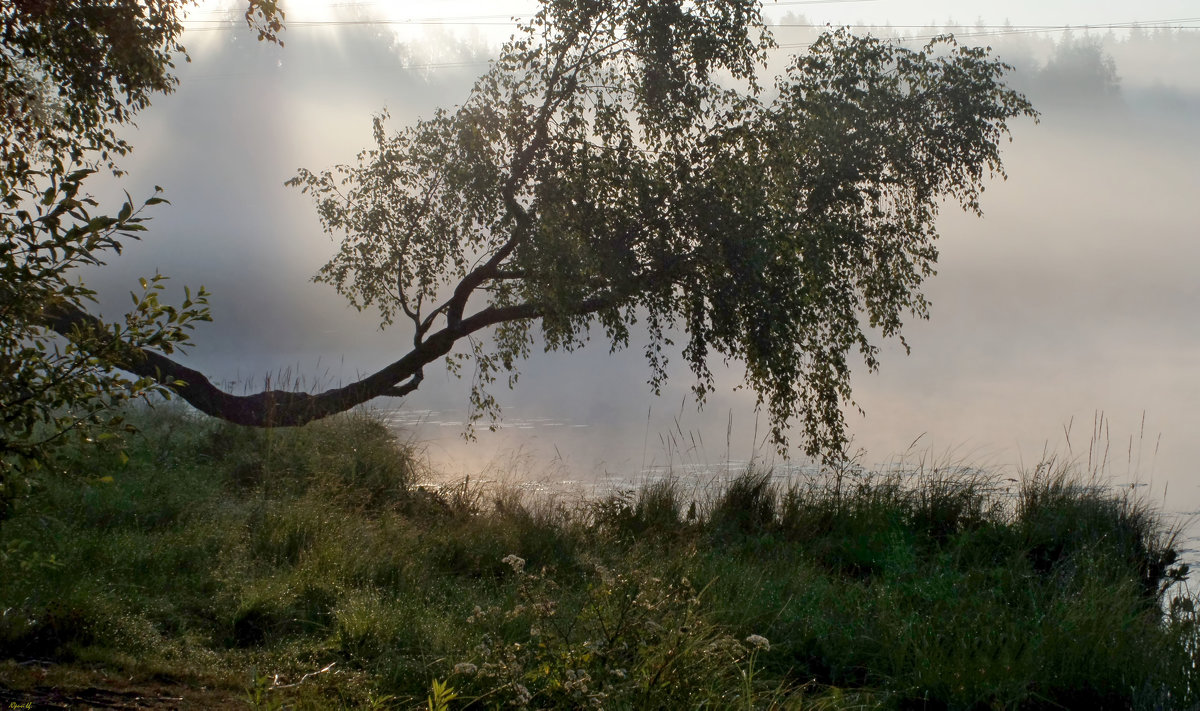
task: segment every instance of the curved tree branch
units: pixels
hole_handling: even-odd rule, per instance
[[[297,426],[342,412],[380,396],[403,396],[415,391],[423,380],[423,367],[449,353],[457,341],[483,329],[505,322],[539,318],[545,313],[542,306],[527,303],[501,307],[488,307],[431,335],[402,357],[374,373],[347,385],[317,393],[269,390],[249,395],[235,395],[219,389],[202,373],[177,362],[159,352],[129,345],[112,336],[100,319],[71,304],[63,303],[44,307],[40,319],[44,326],[76,342],[98,343],[111,350],[106,355],[111,366],[138,376],[152,378],[204,413],[242,425],[260,427]],[[614,292],[582,301],[573,312],[577,315],[585,315],[615,305],[620,299]]]

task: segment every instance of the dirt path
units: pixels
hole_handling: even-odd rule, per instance
[[[60,665],[17,663],[9,661],[0,665],[0,709],[7,711],[21,709],[32,711],[39,709],[209,709],[245,708],[246,703],[241,695],[229,689],[213,688],[188,680],[122,678],[112,672]]]

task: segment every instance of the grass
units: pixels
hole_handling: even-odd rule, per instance
[[[784,484],[753,468],[716,491],[693,491],[671,478],[594,501],[573,501],[475,481],[432,487],[417,448],[399,441],[371,414],[351,414],[292,430],[248,430],[163,408],[134,414],[142,433],[124,436],[124,453],[69,453],[0,531],[0,701],[142,706],[284,708],[581,708],[1183,709],[1200,707],[1196,599],[1185,591],[1174,531],[1143,501],[1084,480],[1063,462],[1043,462],[1014,485],[956,467],[928,467],[911,477],[850,470]]]

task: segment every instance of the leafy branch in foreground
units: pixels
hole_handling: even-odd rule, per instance
[[[106,2],[21,2],[0,4],[0,244],[0,521],[31,483],[30,474],[48,465],[51,453],[71,436],[86,440],[112,435],[92,430],[95,424],[115,425],[121,418],[114,405],[153,393],[169,394],[172,379],[135,371],[150,353],[163,358],[186,344],[195,322],[208,320],[207,293],[185,291],[185,299],[177,307],[160,301],[164,276],[142,281],[131,310],[111,323],[87,313],[95,294],[74,275],[76,267],[101,265],[145,228],[142,208],[164,201],[156,195],[139,206],[128,195],[115,216],[97,214],[101,208],[87,193],[83,183],[99,169],[121,175],[116,161],[132,148],[118,133],[157,94],[174,90],[173,60],[182,54],[180,16],[188,0],[110,0]],[[276,41],[282,15],[272,0],[248,0],[246,18],[262,39]],[[135,379],[112,370],[127,364]]]
[[[351,385],[315,394],[273,391],[238,397],[222,392],[197,373],[157,354],[118,363],[138,375],[158,378],[202,411],[246,425],[299,425],[383,395],[404,395],[419,386],[425,366],[452,353],[459,341],[472,345],[451,364],[472,363],[477,373],[472,399],[476,417],[498,410],[487,387],[529,353],[538,329],[548,349],[572,349],[596,325],[616,348],[628,345],[631,323],[645,322],[652,388],[663,383],[672,333],[686,331],[682,354],[694,374],[699,400],[714,386],[709,357],[740,360],[782,447],[793,422],[800,425],[809,454],[838,452],[845,442],[842,406],[851,401],[850,354],[856,351],[872,369],[879,350],[868,336],[898,337],[905,318],[928,316],[920,285],[934,272],[937,211],[948,198],[977,213],[984,179],[1002,170],[998,147],[1013,117],[1035,115],[1027,100],[1003,85],[1007,65],[943,37],[916,51],[839,31],[824,35],[765,92],[756,76],[772,44],[754,0],[685,3],[674,0],[547,0],[538,14],[512,39],[462,104],[393,134],[377,116],[374,144],[355,163],[320,172],[302,171],[291,182],[313,197],[326,232],[342,239],[340,250],[318,274],[359,308],[377,308],[383,327],[404,323],[413,344],[407,355]],[[78,323],[69,313],[55,328]]]
[[[71,311],[82,312],[84,303],[94,300],[94,292],[72,277],[72,270],[83,265],[99,265],[105,251],[121,252],[121,238],[135,238],[145,227],[140,208],[127,201],[115,217],[91,215],[96,201],[80,194],[82,183],[92,170],[79,169],[62,176],[46,175],[44,191],[26,185],[6,192],[0,212],[0,226],[7,238],[0,247],[0,520],[6,516],[9,503],[24,492],[29,479],[16,473],[43,468],[53,448],[71,434],[90,442],[92,425],[105,424],[110,428],[121,420],[116,405],[154,393],[169,394],[168,384],[149,377],[131,379],[111,367],[127,354],[151,350],[169,354],[188,343],[195,322],[209,320],[206,291],[189,292],[177,307],[159,301],[165,278],[160,275],[141,280],[141,293],[132,293],[133,306],[120,322],[106,323],[96,319],[61,329],[65,340],[46,327],[55,314]],[[156,197],[142,207],[163,201]]]

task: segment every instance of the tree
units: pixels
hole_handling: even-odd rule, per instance
[[[116,160],[131,148],[117,133],[156,95],[174,89],[173,58],[181,55],[179,14],[186,3],[173,0],[21,0],[0,6],[0,220],[0,418],[0,520],[28,486],[29,473],[45,465],[54,448],[72,436],[90,441],[94,424],[119,425],[118,403],[155,393],[169,394],[170,381],[143,376],[132,379],[113,369],[113,364],[147,351],[170,354],[187,343],[194,323],[208,319],[205,291],[188,292],[179,307],[160,302],[163,276],[142,280],[131,311],[112,324],[88,315],[83,306],[95,296],[73,273],[78,265],[102,263],[145,228],[142,208],[163,201],[156,195],[138,205],[130,197],[114,216],[95,214],[99,205],[84,192],[86,178],[104,168],[120,175]],[[248,0],[247,19],[263,39],[276,41],[282,16],[272,0]]]
[[[574,349],[595,326],[617,347],[628,345],[631,323],[646,322],[652,388],[660,387],[675,327],[687,332],[683,350],[701,399],[713,385],[709,357],[744,360],[747,380],[772,418],[775,440],[783,445],[790,423],[800,422],[810,454],[837,452],[844,443],[842,405],[851,400],[849,355],[856,350],[873,369],[879,352],[869,336],[898,337],[905,318],[928,315],[920,287],[937,262],[935,218],[947,198],[976,213],[984,178],[1002,170],[998,147],[1011,118],[1035,114],[1026,100],[1002,84],[1006,65],[946,37],[917,51],[842,31],[825,34],[766,91],[757,77],[772,46],[755,0],[544,0],[541,11],[514,36],[462,104],[393,134],[386,129],[386,114],[374,119],[374,144],[355,163],[320,172],[301,171],[292,183],[313,197],[325,231],[342,239],[340,249],[318,275],[361,309],[377,308],[384,328],[406,322],[412,347],[378,373],[315,395],[276,390],[238,397],[219,390],[201,375],[152,350],[130,346],[113,364],[141,376],[156,378],[203,412],[251,426],[298,425],[378,397],[405,395],[420,385],[424,368],[467,341],[471,353],[451,357],[451,367],[474,364],[473,401],[477,416],[497,408],[487,388],[502,373],[515,382],[517,362],[529,353],[538,329],[548,349]],[[89,322],[86,314],[65,310],[51,325],[61,332]]]

